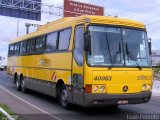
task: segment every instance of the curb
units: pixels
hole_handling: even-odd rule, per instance
[[[9,120],[16,120],[11,116],[4,110],[0,107],[0,112],[5,115],[8,119]]]

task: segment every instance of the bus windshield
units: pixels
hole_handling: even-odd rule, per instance
[[[87,53],[87,63],[91,66],[117,66],[124,67],[122,66],[135,67],[150,67],[151,65],[150,63],[148,50],[147,37],[146,32],[142,30],[132,29],[118,27],[114,27],[94,26],[89,26],[88,30],[89,29],[91,37],[91,51]]]

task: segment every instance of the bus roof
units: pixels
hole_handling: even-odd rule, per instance
[[[81,24],[86,22],[93,23],[110,25],[131,27],[144,29],[145,27],[146,26],[142,23],[134,20],[130,20],[126,19],[118,18],[107,16],[98,16],[82,15],[84,16],[74,17],[68,17],[62,18],[52,22],[50,22],[44,25],[40,26],[37,30],[38,31],[33,32],[17,38],[11,41],[10,43],[12,43],[25,40],[28,39],[38,36],[40,36],[51,32],[54,31],[62,29],[69,27],[73,26],[71,25]]]

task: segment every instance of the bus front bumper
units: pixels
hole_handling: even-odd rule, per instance
[[[85,93],[85,106],[88,107],[104,106],[120,105],[125,104],[136,104],[145,103],[149,101],[151,97],[152,92],[150,90],[149,92],[145,92],[130,94],[116,94],[110,95],[112,94],[95,94]]]

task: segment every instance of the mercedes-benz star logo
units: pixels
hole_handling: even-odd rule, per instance
[[[123,92],[127,92],[128,90],[128,86],[124,86],[123,88]]]

